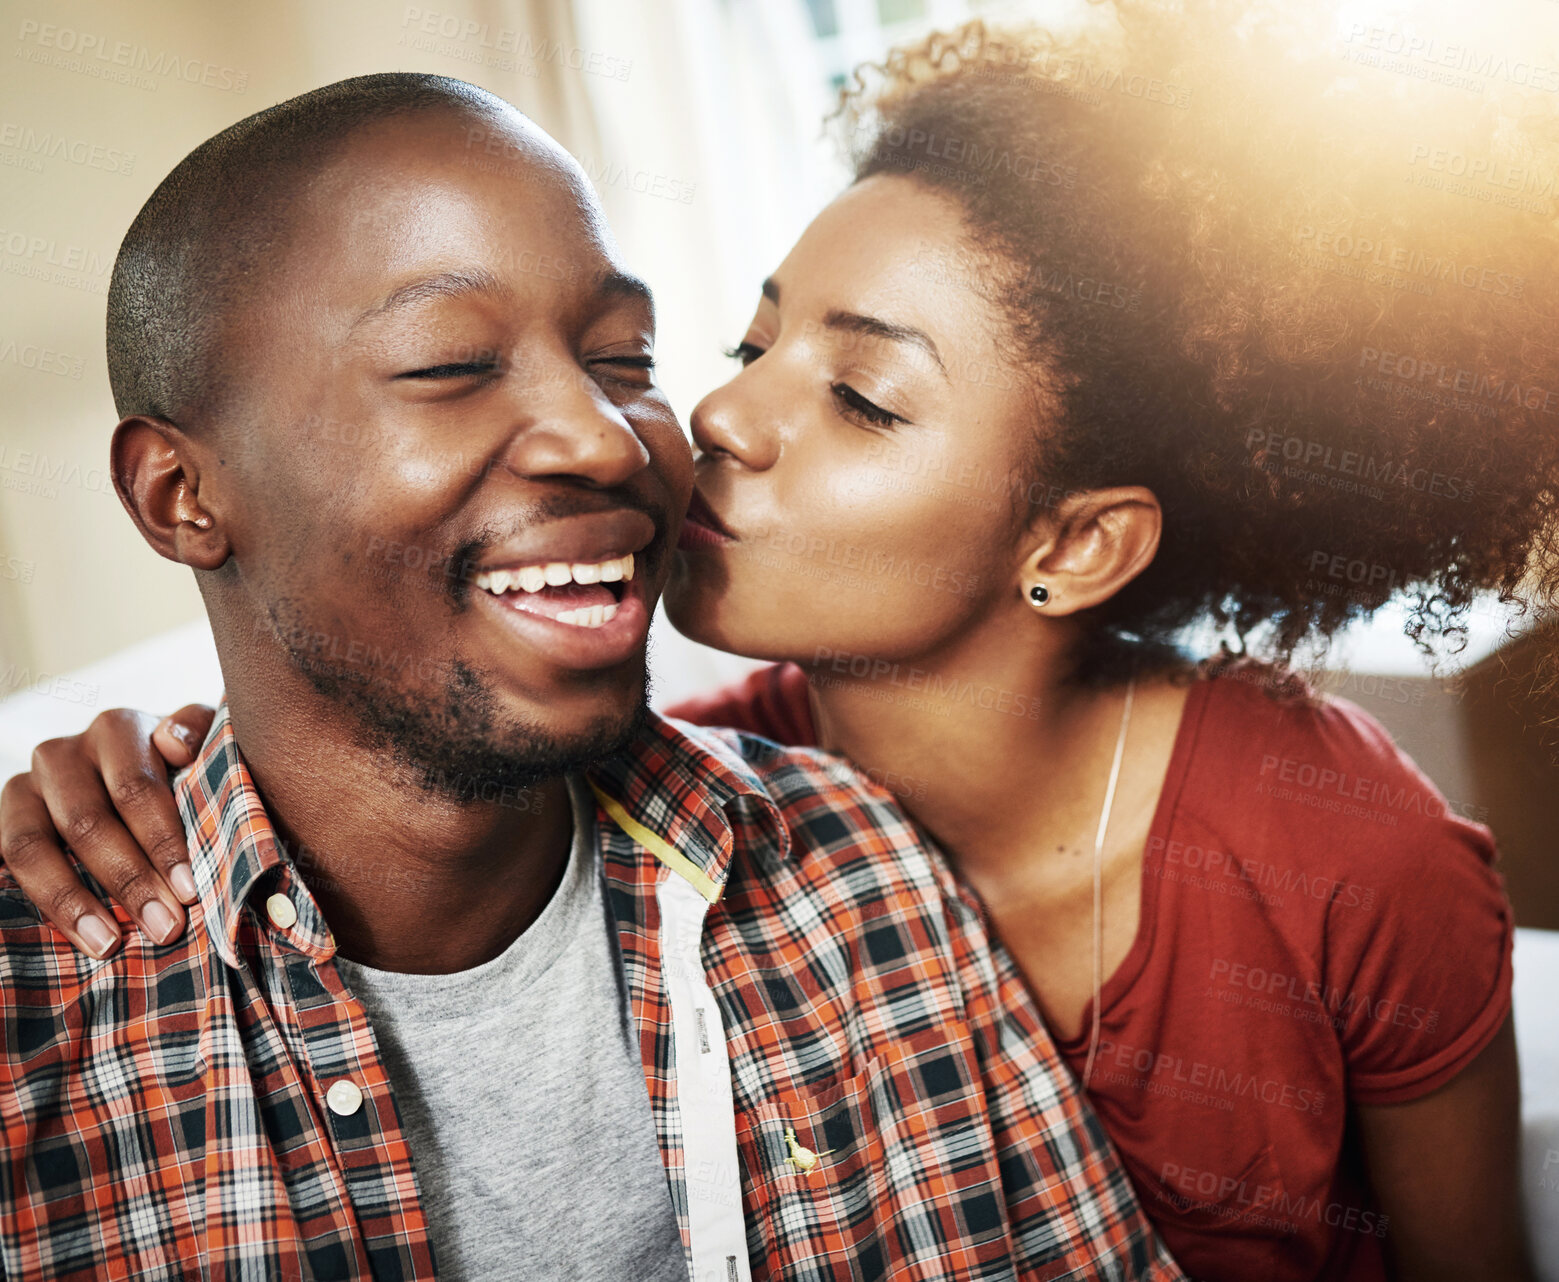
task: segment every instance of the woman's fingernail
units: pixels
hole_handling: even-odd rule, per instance
[[[186,903],[192,903],[198,898],[198,891],[189,864],[181,863],[173,866],[169,876],[170,883],[176,894]]]
[[[77,920],[75,927],[77,933],[94,957],[104,958],[117,942],[117,935],[102,918],[94,914],[86,914]]]
[[[165,718],[158,728],[170,735],[183,746],[193,752],[198,746],[193,733],[190,728],[170,718]]]
[[[165,943],[178,929],[177,920],[167,906],[154,899],[146,906],[141,915],[144,926],[158,943]]]

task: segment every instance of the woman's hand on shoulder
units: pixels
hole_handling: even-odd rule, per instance
[[[209,730],[215,712],[204,705],[190,705],[159,722],[150,715],[120,708],[99,714],[85,732],[43,742],[34,751],[29,772],[11,778],[0,792],[0,856],[10,874],[46,918],[82,950],[99,959],[111,954],[122,942],[118,922],[88,888],[66,854],[67,846],[114,900],[122,904],[154,941],[165,944],[179,937],[186,925],[184,906],[197,898],[184,832],[169,780],[169,769],[190,764]]]

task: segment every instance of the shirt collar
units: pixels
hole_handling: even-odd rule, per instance
[[[623,750],[585,772],[603,804],[614,801],[635,821],[692,865],[692,870],[671,864],[712,902],[721,896],[736,847],[771,871],[789,859],[792,849],[788,829],[766,786],[729,735],[650,714],[643,731]],[[622,819],[607,803],[608,815],[623,827]],[[648,844],[629,824],[627,834]]]
[[[246,902],[255,885],[273,869],[286,862],[279,841],[237,744],[226,702],[219,704],[213,725],[196,759],[176,780],[176,797],[190,842],[192,867],[208,932],[222,959],[235,968],[239,966],[237,941]]]
[[[736,846],[772,871],[789,858],[792,848],[787,828],[767,789],[732,741],[720,734],[650,714],[643,729],[628,746],[585,772],[600,797],[614,801],[631,819],[664,841],[693,865],[706,898],[720,898]],[[190,842],[192,866],[208,931],[218,952],[230,966],[239,967],[238,941],[250,895],[271,870],[290,864],[240,752],[225,700],[199,753],[175,784],[177,800]],[[304,891],[291,899],[299,919],[291,937],[328,957],[335,947],[313,897]]]

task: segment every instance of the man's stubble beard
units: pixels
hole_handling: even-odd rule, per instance
[[[369,663],[348,665],[310,651],[309,639],[333,635],[329,630],[309,627],[296,600],[283,599],[269,609],[273,634],[292,664],[321,696],[348,712],[360,730],[359,741],[365,751],[387,755],[386,766],[399,766],[422,790],[465,801],[478,800],[506,790],[527,789],[551,778],[580,771],[619,752],[641,733],[649,718],[647,673],[640,676],[637,699],[619,715],[601,718],[579,734],[562,740],[535,723],[501,715],[498,697],[479,671],[457,658],[442,666],[442,684],[426,690],[408,690],[393,684],[392,676]]]

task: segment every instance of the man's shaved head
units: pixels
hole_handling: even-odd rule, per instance
[[[181,161],[152,194],[123,239],[113,271],[107,305],[107,365],[118,415],[142,414],[194,426],[218,410],[232,389],[219,346],[228,319],[255,291],[286,244],[298,199],[359,127],[394,116],[423,111],[450,111],[489,121],[520,119],[517,109],[499,97],[456,78],[397,71],[342,80],[257,112],[204,142]]]

